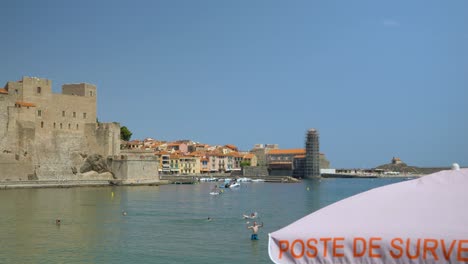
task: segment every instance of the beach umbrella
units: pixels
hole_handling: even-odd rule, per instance
[[[337,202],[308,215],[281,229],[269,234],[269,255],[272,261],[276,263],[468,263],[468,169],[458,169],[442,171],[415,179],[376,188],[350,197]]]

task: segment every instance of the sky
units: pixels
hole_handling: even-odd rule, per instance
[[[325,154],[334,168],[373,167],[388,163],[394,156],[413,166],[449,166],[454,162],[468,166],[468,0],[435,1],[334,0],[312,1],[241,0],[93,1],[49,1],[1,1],[0,31],[3,35],[0,44],[0,86],[28,75],[52,80],[54,92],[60,92],[63,84],[84,82],[96,85],[98,90],[98,117],[100,122],[117,122],[133,131],[133,139],[153,138],[163,140],[188,139],[214,145],[235,144],[242,150],[250,150],[254,144],[279,144],[280,148],[303,148],[306,133],[309,128],[317,128],[320,134],[320,151]]]

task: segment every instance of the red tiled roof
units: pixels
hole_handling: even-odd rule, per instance
[[[228,144],[224,146],[232,150],[237,150],[237,147],[231,144]]]
[[[243,157],[246,159],[252,159],[255,155],[251,153],[247,154]]]
[[[268,152],[269,155],[303,155],[306,153],[305,149],[273,149]]]
[[[33,103],[29,102],[18,101],[14,103],[16,104],[14,105],[18,105],[24,107],[35,107],[37,106]]]
[[[0,88],[0,94],[8,94],[8,91],[6,89]]]

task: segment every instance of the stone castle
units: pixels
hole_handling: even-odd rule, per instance
[[[62,85],[62,93],[53,93],[51,80],[33,77],[24,77],[20,80],[7,83],[4,88],[0,88],[0,181],[49,180],[57,180],[84,179],[92,174],[95,179],[111,179],[116,176],[109,172],[83,171],[83,166],[89,156],[99,156],[110,161],[108,166],[112,168],[112,156],[120,161],[127,159],[120,155],[120,125],[116,123],[98,123],[96,117],[96,109],[97,95],[96,86],[87,83],[71,84]]]

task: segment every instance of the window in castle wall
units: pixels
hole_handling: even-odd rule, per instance
[[[79,128],[79,125],[77,123],[76,125],[76,130],[80,129]]]
[[[71,124],[68,124],[68,129],[71,129]]]
[[[40,110],[38,110],[38,116],[42,116],[42,111]]]
[[[42,120],[41,122],[41,128],[45,127],[44,126],[44,122]]]
[[[41,87],[37,87],[37,94],[41,94]]]
[[[62,123],[60,123],[60,129],[62,129]]]
[[[84,113],[83,114],[83,119],[86,119],[86,115],[88,114]]]
[[[76,118],[76,112],[73,112],[73,117]]]
[[[54,130],[56,127],[56,123],[54,121],[53,126]]]
[[[62,117],[65,117],[65,111],[62,111]]]
[[[93,95],[93,91],[90,91],[89,94],[92,98]]]

